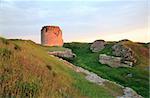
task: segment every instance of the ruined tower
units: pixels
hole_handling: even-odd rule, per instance
[[[42,26],[41,33],[41,44],[47,46],[63,46],[62,32],[60,28],[57,26],[44,26],[43,28]]]

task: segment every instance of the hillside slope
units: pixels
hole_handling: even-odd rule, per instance
[[[114,98],[114,97],[122,95],[122,93],[120,89],[116,89],[109,87],[111,88],[106,88],[102,86],[97,85],[87,81],[82,73],[77,73],[68,67],[67,63],[65,63],[56,57],[50,56],[47,53],[47,48],[49,47],[45,47],[38,45],[31,41],[15,40],[7,40],[3,38],[0,38],[0,97],[4,98],[8,97],[33,98]]]
[[[112,46],[116,43],[114,42],[108,42],[103,50],[97,53],[93,53],[90,49],[91,44],[87,43],[75,43],[77,42],[70,43],[66,43],[64,46],[64,47],[72,49],[72,51],[76,54],[76,58],[72,61],[71,61],[74,65],[79,66],[86,69],[91,71],[106,79],[117,82],[118,83],[124,86],[126,86],[130,87],[136,91],[145,98],[149,98],[149,72],[148,67],[149,69],[148,60],[149,58],[148,47],[143,45],[144,44],[140,44],[127,41],[128,42],[124,42],[123,44],[131,48],[136,54],[137,60],[138,60],[136,64],[133,68],[112,68],[107,65],[99,63],[99,54],[103,54],[112,55]]]

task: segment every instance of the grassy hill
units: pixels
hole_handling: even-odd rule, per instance
[[[100,64],[98,60],[99,58],[99,54],[103,54],[112,55],[112,49],[111,47],[116,43],[114,42],[109,42],[103,50],[97,53],[92,53],[90,49],[90,45],[92,44],[86,43],[77,43],[75,42],[71,43],[66,43],[64,46],[64,47],[72,49],[73,51],[77,56],[73,61],[71,61],[74,65],[83,67],[84,68],[94,72],[95,73],[102,77],[118,83],[122,85],[130,87],[146,98],[150,97],[149,96],[149,73],[148,66],[149,62],[148,61],[149,57],[148,48],[146,44],[141,44],[135,43],[128,41],[124,41],[123,44],[129,47],[136,53],[136,57],[138,61],[133,68],[112,68],[106,65],[102,64]],[[128,77],[128,74],[132,74],[132,77]]]
[[[44,47],[40,45],[38,45],[31,41],[27,40],[9,40],[2,38],[0,38],[0,97],[3,98],[57,98],[113,98],[117,96],[118,95],[122,95],[118,89],[114,90],[115,89],[110,87],[112,86],[108,86],[108,88],[91,83],[86,80],[83,74],[76,73],[76,72],[69,68],[67,64],[55,57],[47,55],[47,50],[62,50],[61,48],[57,47]],[[89,44],[83,44],[83,47],[85,47]],[[87,62],[82,62],[81,67],[82,65]],[[87,52],[83,50],[83,53]],[[82,56],[77,55],[78,57]],[[74,52],[76,52],[75,49]]]

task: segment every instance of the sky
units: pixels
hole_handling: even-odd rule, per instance
[[[150,34],[149,27],[150,20],[148,19],[150,16],[148,8],[149,3],[148,0],[0,0],[0,36],[7,38],[32,40],[40,44],[41,37],[40,32],[42,27],[48,25],[52,25],[59,26],[62,30],[63,34],[63,38],[65,42],[92,42],[98,39],[103,39],[107,41],[117,41],[123,39],[127,39],[138,42],[150,42]]]

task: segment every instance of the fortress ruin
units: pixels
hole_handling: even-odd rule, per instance
[[[41,44],[45,46],[63,46],[62,31],[58,26],[44,26],[43,28],[42,26],[41,33]]]

